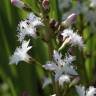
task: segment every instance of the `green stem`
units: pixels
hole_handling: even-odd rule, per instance
[[[41,67],[42,67],[42,64],[34,58],[31,58],[31,61],[34,62]]]
[[[65,92],[65,89],[62,95],[63,96],[69,95],[68,94],[69,92],[71,87],[69,88],[68,86]]]

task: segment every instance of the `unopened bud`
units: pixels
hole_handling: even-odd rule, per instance
[[[72,13],[72,14],[68,16],[66,20],[61,23],[61,26],[68,27],[73,24],[76,20],[77,15],[74,13]]]
[[[58,35],[57,42],[61,44],[63,43],[63,36],[59,33]]]
[[[49,23],[51,28],[55,29],[58,28],[58,24],[59,25],[58,21],[57,21],[53,19],[51,19]]]
[[[15,6],[26,11],[30,11],[28,12],[32,11],[30,7],[22,1],[20,0],[11,0],[11,3]]]
[[[44,9],[44,10],[48,10],[49,8],[49,0],[44,0],[42,1],[42,5]]]
[[[80,77],[78,76],[74,79],[73,79],[69,86],[70,87],[74,86],[74,85],[78,84],[79,80],[80,82]]]
[[[58,50],[58,51],[62,50],[65,46],[67,44],[70,42],[71,38],[66,38],[63,43]]]
[[[11,2],[14,6],[19,0],[11,0]]]

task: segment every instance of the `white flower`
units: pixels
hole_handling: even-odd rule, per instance
[[[69,53],[68,55],[66,55],[64,60],[67,64],[71,64],[75,59],[75,56],[71,56]]]
[[[81,86],[76,86],[76,90],[79,95],[80,96],[95,96],[96,92],[96,88],[95,88],[92,86],[89,87],[89,89],[85,90],[85,87],[80,85]]]
[[[36,31],[36,27],[39,26],[43,25],[42,21],[40,20],[42,19],[36,16],[32,13],[30,13],[27,19],[23,21],[21,21],[18,25],[18,29],[17,27],[18,33],[18,35],[17,35],[20,42],[22,42],[27,34],[27,36],[30,36],[34,38],[38,37],[37,36]]]
[[[68,75],[61,75],[59,78],[59,85],[63,86],[64,83],[66,83],[70,82],[70,76]]]
[[[54,95],[50,95],[52,96],[56,96],[56,94],[52,94]]]
[[[43,87],[43,88],[52,83],[52,80],[49,78],[44,78]]]
[[[75,86],[77,92],[79,96],[85,96],[86,91],[85,93],[85,87],[80,85],[81,86]]]
[[[22,42],[27,34],[28,37],[29,36],[33,36],[31,37],[36,38],[37,34],[36,36],[36,28],[30,25],[29,21],[27,20],[23,21],[21,21],[18,26],[18,29],[17,30],[19,31],[17,36],[18,36],[19,41]]]
[[[81,48],[84,46],[83,41],[81,36],[80,36],[76,33],[74,33],[72,29],[66,29],[63,31],[64,32],[60,34],[63,36],[63,39],[65,42],[66,38],[70,38],[69,43],[73,46],[77,45]]]
[[[59,77],[64,73],[64,74],[77,75],[77,72],[75,71],[73,66],[69,64],[73,63],[71,62],[75,60],[73,55],[73,57],[70,55],[64,57],[66,58],[62,59],[62,55],[60,54],[56,51],[54,51],[53,56],[53,58],[54,60],[42,66],[47,70],[54,71],[55,73],[55,80],[58,80]]]
[[[90,86],[88,90],[86,92],[86,96],[95,96],[96,92],[96,88],[95,88],[92,86]]]
[[[39,25],[43,26],[44,24],[42,22],[41,18],[36,16],[32,13],[31,12],[28,16],[28,18],[30,22],[32,25],[32,26],[36,27],[37,26],[41,26]]]
[[[57,65],[53,62],[49,61],[49,63],[48,61],[46,65],[43,65],[43,66],[46,70],[55,71],[57,67]]]
[[[16,49],[14,53],[10,58],[10,60],[9,64],[17,64],[21,61],[24,61],[28,63],[30,58],[31,58],[27,53],[32,47],[33,46],[28,46],[30,41],[31,40],[27,41],[23,41],[21,46],[17,48]]]
[[[90,0],[90,7],[96,7],[96,0]]]
[[[53,54],[53,58],[56,63],[61,64],[63,63],[63,60],[60,58],[62,58],[62,54],[55,50],[54,50]]]

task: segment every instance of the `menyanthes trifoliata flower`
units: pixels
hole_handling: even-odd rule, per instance
[[[95,96],[96,94],[96,88],[95,88],[92,86],[91,85],[87,91],[86,89],[86,96]]]
[[[79,46],[79,48],[80,48],[84,47],[83,40],[81,36],[74,32],[73,31],[72,29],[66,29],[63,31],[64,32],[60,34],[63,36],[63,42],[66,42],[70,44],[73,46]],[[67,42],[67,41],[68,41],[69,42]]]
[[[52,83],[52,82],[51,78],[44,78],[43,87],[42,85],[43,88]]]
[[[62,55],[58,52],[54,50],[53,57],[53,61],[50,61],[46,64],[42,66],[47,70],[49,70],[55,72],[55,80],[58,80],[61,75],[63,74],[66,75],[64,74],[74,75],[78,75],[74,68],[71,64],[75,59],[75,57],[70,55],[67,56],[67,54],[64,59],[62,59]]]
[[[29,19],[30,25],[31,23],[33,27],[42,26],[44,26],[43,22],[42,24],[42,19],[39,17],[38,17],[31,12],[28,16],[27,19],[28,21]]]
[[[36,16],[32,13],[30,13],[28,17],[27,16],[27,20],[26,18],[25,20],[20,22],[18,25],[17,32],[18,30],[18,35],[17,35],[20,42],[22,42],[24,40],[25,36],[30,36],[34,38],[38,37],[37,36],[36,31],[36,27],[39,26],[43,25],[42,21],[40,20],[42,19]]]
[[[22,42],[24,40],[25,36],[33,36],[31,37],[36,38],[37,34],[36,36],[36,28],[35,28],[29,24],[31,23],[28,22],[28,20],[24,20],[26,21],[21,21],[18,26],[18,30],[17,28],[18,32],[18,35],[17,35],[20,42]]]
[[[10,58],[10,60],[9,64],[17,64],[21,61],[25,61],[25,62],[29,63],[29,62],[31,58],[27,53],[32,47],[33,46],[28,46],[30,41],[31,40],[27,41],[23,41],[21,46],[16,48],[15,52],[14,53]]]
[[[69,83],[70,81],[70,76],[68,75],[61,75],[59,78],[59,85],[63,87],[64,82],[65,83]]]
[[[85,87],[80,85],[79,86],[75,86],[77,92],[79,96],[85,96]]]
[[[96,88],[95,88],[92,86],[89,87],[89,89],[85,90],[85,87],[80,85],[79,86],[75,86],[76,88],[76,90],[79,96],[95,96],[96,94]]]

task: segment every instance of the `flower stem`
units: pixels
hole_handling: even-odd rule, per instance
[[[42,67],[42,64],[34,58],[31,58],[31,61],[36,63],[38,65]]]

